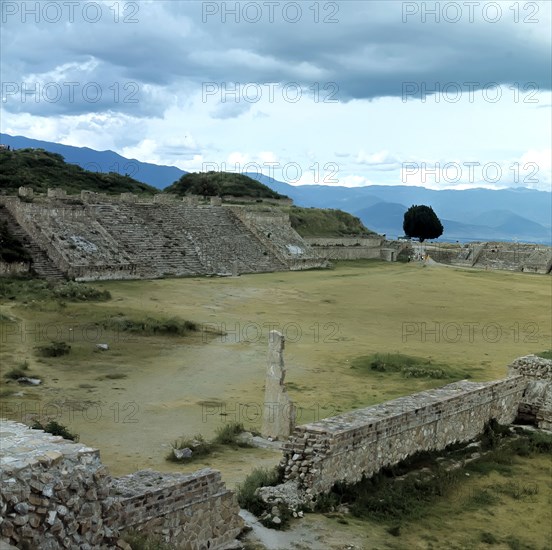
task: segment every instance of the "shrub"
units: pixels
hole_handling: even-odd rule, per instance
[[[199,331],[198,325],[191,321],[174,318],[163,320],[147,317],[144,319],[132,319],[119,315],[108,319],[100,324],[104,328],[116,331],[135,333],[147,335],[155,335],[184,336],[191,332]]]
[[[237,485],[237,497],[239,505],[259,517],[265,510],[266,506],[260,498],[254,493],[258,488],[277,485],[280,481],[280,476],[277,468],[272,469],[260,468],[256,468],[247,476],[243,483]]]
[[[486,544],[497,544],[498,540],[492,533],[488,532],[482,532],[480,536],[481,543],[482,542]]]
[[[181,438],[175,441],[171,446],[171,450],[166,457],[166,459],[172,462],[186,463],[196,459],[205,457],[211,454],[213,450],[213,445],[205,440],[201,434],[198,434],[192,438]],[[181,450],[186,449],[188,447],[192,452],[192,456],[189,457],[177,458],[174,453],[174,449]]]
[[[61,341],[52,341],[49,345],[37,347],[38,354],[44,357],[59,357],[70,353],[71,346],[65,342]]]
[[[387,528],[387,532],[391,535],[396,537],[400,536],[401,526],[402,525],[398,524]]]
[[[395,373],[399,373],[406,378],[458,379],[470,377],[468,373],[452,370],[447,366],[438,364],[434,364],[431,360],[420,357],[406,355],[399,353],[376,353],[371,355],[358,357],[351,362],[351,367],[356,370],[363,372],[370,371]]]
[[[12,380],[16,380],[20,378],[28,376],[28,369],[29,365],[27,361],[23,361],[18,367],[12,369],[5,374],[5,378],[11,379]]]
[[[483,434],[481,438],[481,444],[483,450],[495,449],[499,444],[502,439],[509,434],[509,428],[506,426],[502,426],[498,423],[496,419],[492,418],[489,422],[486,423],[484,429]]]
[[[248,444],[243,442],[239,441],[238,436],[245,431],[243,424],[238,422],[234,422],[220,427],[216,429],[216,435],[213,441],[214,444],[233,446],[249,446]]]
[[[35,420],[32,426],[33,429],[37,429],[42,430],[53,435],[60,436],[67,440],[78,441],[80,435],[71,433],[66,426],[60,424],[54,420],[50,420],[47,424],[43,425],[39,420]]]

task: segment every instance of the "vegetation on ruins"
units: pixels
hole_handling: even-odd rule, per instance
[[[6,222],[0,223],[0,259],[7,263],[20,262],[29,262],[31,259],[29,253],[24,249],[23,245],[15,236],[10,233]]]
[[[238,484],[236,492],[238,502],[241,508],[246,509],[258,517],[262,515],[265,511],[267,506],[256,493],[257,489],[264,487],[275,486],[282,482],[281,474],[279,469],[276,467],[271,469],[263,468],[255,468],[245,479],[242,483]],[[289,522],[290,516],[287,515],[283,516],[279,516],[283,523],[278,525],[273,523],[269,523],[268,527],[278,528],[286,527]]]
[[[333,237],[362,237],[377,236],[377,234],[365,227],[360,219],[346,212],[336,209],[329,209],[307,208],[293,206],[288,209],[291,225],[302,237],[324,237],[328,238]]]
[[[442,235],[444,229],[441,222],[431,207],[424,205],[413,205],[404,213],[403,229],[406,236],[410,238],[417,238],[421,242],[428,239],[436,239]]]
[[[48,188],[62,188],[69,194],[77,194],[84,190],[101,193],[116,194],[127,192],[138,194],[152,195],[160,192],[155,188],[140,182],[126,175],[121,175],[114,172],[105,173],[88,171],[75,164],[66,163],[61,155],[40,149],[28,149],[10,151],[0,151],[0,192],[11,194],[15,194],[20,186],[30,187],[37,193],[46,193]]]
[[[212,440],[208,441],[199,433],[193,437],[182,437],[171,444],[171,449],[166,457],[167,461],[185,463],[204,458],[216,451],[221,451],[224,447],[237,448],[248,448],[252,446],[245,441],[241,440],[239,436],[245,431],[243,424],[238,422],[234,422],[217,427],[215,436]],[[192,453],[187,453],[179,458],[175,452],[184,450],[189,449]]]
[[[69,431],[67,427],[61,424],[54,420],[51,420],[46,423],[43,423],[36,419],[31,427],[34,429],[42,430],[46,432],[56,436],[60,436],[67,440],[78,441],[80,436]]]
[[[237,197],[246,197],[260,199],[264,198],[273,199],[281,199],[288,198],[274,191],[267,186],[247,176],[237,173],[219,172],[211,171],[209,172],[192,172],[184,175],[170,186],[164,189],[164,192],[182,196],[187,195],[214,196],[220,196],[229,195]]]

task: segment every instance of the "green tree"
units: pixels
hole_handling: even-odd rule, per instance
[[[443,233],[443,226],[439,219],[431,207],[424,205],[413,205],[404,213],[403,229],[406,236],[419,239],[420,243],[427,239],[434,239],[440,237]]]

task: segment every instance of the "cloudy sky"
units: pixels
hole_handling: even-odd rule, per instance
[[[518,187],[551,190],[551,3],[547,1],[449,2],[380,1],[218,2],[144,0],[136,1],[2,1],[1,66],[1,132],[115,152],[137,160],[177,166],[185,170],[261,171],[287,183],[359,186],[373,184],[411,184],[433,188]]]

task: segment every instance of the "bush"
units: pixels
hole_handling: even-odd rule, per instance
[[[166,459],[172,462],[185,463],[192,461],[192,460],[205,457],[211,454],[213,450],[213,445],[205,440],[201,434],[198,434],[192,438],[181,438],[175,441],[171,446],[171,450],[166,457]],[[174,449],[181,450],[185,449],[188,448],[192,451],[192,456],[189,457],[177,458],[174,453]]]
[[[78,441],[80,435],[71,433],[66,426],[60,424],[54,420],[49,421],[48,423],[44,425],[39,421],[35,420],[32,426],[33,429],[39,429],[56,436],[60,436],[67,440]]]
[[[171,444],[171,450],[166,459],[173,462],[179,462],[183,463],[192,461],[195,459],[202,458],[209,455],[223,446],[242,447],[251,447],[248,443],[239,441],[238,437],[244,430],[243,424],[236,422],[219,427],[216,431],[216,437],[211,441],[206,441],[200,433],[193,438],[185,437],[177,440]],[[177,458],[174,453],[174,449],[182,450],[187,448],[192,451],[192,455],[188,457]]]
[[[497,544],[498,540],[492,533],[488,532],[482,532],[480,536],[481,543],[482,542],[486,544]]]
[[[184,336],[188,334],[199,330],[198,325],[191,321],[174,318],[163,320],[147,317],[144,319],[131,319],[121,315],[112,317],[101,323],[102,327],[110,330],[148,335]]]
[[[494,449],[498,446],[501,441],[505,436],[509,435],[509,428],[506,426],[502,426],[498,423],[496,419],[492,418],[490,421],[485,424],[483,434],[481,438],[481,445],[483,450],[487,450]]]
[[[249,447],[249,444],[242,442],[238,439],[238,436],[245,431],[243,423],[234,422],[217,428],[215,437],[213,441],[214,444],[243,447]]]
[[[49,345],[37,347],[38,354],[44,357],[59,357],[70,353],[71,346],[65,342],[59,341],[52,341]]]
[[[20,378],[28,376],[28,369],[29,365],[27,361],[23,361],[18,367],[12,369],[5,374],[5,378],[11,379],[12,380],[16,380]]]
[[[258,488],[277,485],[280,481],[280,476],[277,468],[272,469],[260,468],[256,468],[251,472],[243,482],[237,486],[237,497],[240,507],[247,509],[256,516],[260,516],[265,510],[266,506],[260,498],[254,493]]]
[[[452,370],[448,366],[439,364],[434,364],[431,360],[420,357],[406,355],[399,353],[376,353],[371,355],[358,357],[352,360],[351,364],[351,368],[363,372],[370,371],[396,373],[400,373],[404,378],[423,378],[446,379],[453,379],[470,378],[469,373]]]

